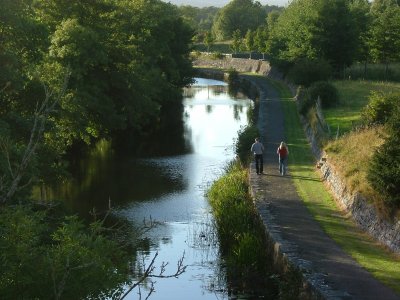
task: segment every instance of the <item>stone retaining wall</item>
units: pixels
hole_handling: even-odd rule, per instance
[[[399,220],[392,222],[385,220],[379,216],[379,214],[373,204],[370,204],[360,193],[356,192],[354,193],[349,191],[333,165],[329,161],[329,157],[325,157],[325,153],[322,153],[322,157],[319,163],[321,173],[325,181],[328,185],[337,202],[346,212],[350,213],[353,219],[363,230],[367,232],[376,239],[396,253],[400,253],[400,222]]]

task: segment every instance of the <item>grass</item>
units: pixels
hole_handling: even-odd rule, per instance
[[[311,151],[298,117],[296,105],[295,101],[282,101],[285,114],[285,132],[291,151],[290,168],[294,183],[300,196],[314,217],[321,225],[325,232],[332,238],[350,255],[362,266],[366,269],[376,278],[383,283],[391,288],[400,295],[400,258],[387,250],[378,244],[358,228],[351,219],[342,214],[340,209],[329,192],[321,181],[319,176],[316,172],[315,166],[315,160],[311,153]],[[290,91],[283,83],[267,79],[278,90],[282,98],[287,98],[291,97]],[[301,178],[314,179],[316,180],[305,180]]]
[[[395,91],[400,92],[400,83],[365,81],[357,81],[345,80],[343,81],[334,81],[333,83],[339,92],[339,104],[335,107],[323,110],[325,118],[330,127],[332,132],[336,134],[338,127],[340,133],[344,134],[352,130],[353,126],[357,124],[361,121],[360,111],[368,104],[369,99],[368,98],[372,91]]]
[[[278,294],[279,287],[276,282],[271,280],[271,272],[269,266],[266,248],[266,243],[264,229],[255,211],[248,189],[248,171],[237,161],[231,163],[227,168],[225,174],[213,183],[207,193],[208,198],[213,211],[222,252],[227,263],[227,274],[231,282],[235,282],[238,286],[240,293],[260,293],[265,295],[269,298]]]
[[[338,172],[343,175],[346,184],[350,189],[350,191],[357,191],[364,195],[368,199],[374,199],[379,200],[379,195],[372,189],[367,180],[367,174],[370,161],[376,148],[383,143],[384,130],[382,126],[375,126],[377,127],[366,128],[362,130],[350,132],[339,139],[329,142],[325,148],[325,150],[330,160]]]

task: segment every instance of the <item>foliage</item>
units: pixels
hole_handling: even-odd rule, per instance
[[[180,101],[180,89],[192,81],[193,70],[189,56],[193,32],[181,18],[175,6],[156,0],[149,1],[139,0],[134,2],[122,0],[79,1],[73,4],[62,0],[40,1],[31,6],[31,1],[6,1],[1,12],[0,32],[2,32],[2,45],[0,49],[0,112],[1,126],[10,138],[4,139],[0,152],[0,161],[8,161],[12,167],[21,160],[23,149],[33,149],[26,146],[35,123],[39,120],[35,113],[48,95],[59,95],[63,89],[63,95],[47,115],[40,114],[40,123],[44,126],[37,137],[38,145],[30,153],[32,166],[25,168],[24,180],[27,190],[35,183],[48,182],[53,178],[58,178],[63,165],[63,156],[69,147],[83,142],[87,144],[104,137],[109,138],[121,133],[132,132],[137,136],[146,136],[158,130],[162,125],[167,107],[175,107]],[[7,164],[2,164],[1,174],[9,173]],[[64,87],[64,78],[68,73],[68,87]]]
[[[301,59],[297,61],[289,71],[287,76],[290,80],[296,84],[303,85],[307,87],[311,85],[314,82],[323,80],[327,80],[331,77],[332,73],[332,69],[330,65],[327,61],[322,59],[320,60]]]
[[[399,55],[400,49],[400,6],[395,0],[388,0],[386,1],[374,1],[371,7],[372,21],[370,29],[370,35],[369,42],[371,55],[374,60],[378,62],[384,62],[387,66],[389,62],[400,59]]]
[[[46,212],[33,210],[27,207],[16,206],[2,209],[0,213],[0,244],[1,250],[0,294],[2,299],[20,299],[24,298],[51,299],[70,299],[118,297],[122,291],[122,286],[128,282],[127,256],[116,243],[106,238],[101,223],[97,222],[92,224],[88,230],[76,217],[68,217],[58,222],[50,221],[49,216]]]
[[[359,48],[356,43],[360,41],[356,38],[358,35],[357,28],[347,1],[343,0],[338,1],[334,0],[295,0],[290,3],[277,20],[272,29],[270,39],[267,44],[268,52],[273,56],[278,59],[294,62],[299,59],[306,58],[311,60],[324,59],[328,61],[336,71],[343,69],[345,65],[350,65],[355,57],[355,49]]]
[[[215,218],[221,244],[221,248],[228,264],[228,276],[232,276],[235,281],[238,281],[238,276],[245,284],[243,290],[254,288],[259,289],[267,284],[271,285],[271,283],[266,283],[267,265],[266,246],[264,236],[263,228],[256,215],[248,191],[248,185],[247,172],[242,168],[240,163],[238,161],[229,163],[224,176],[215,181],[207,193]],[[270,293],[278,288],[271,286],[266,293]]]
[[[221,8],[210,6],[212,7],[195,7],[188,5],[182,5],[178,7],[179,13],[183,19],[190,27],[196,31],[196,36],[200,36],[206,32],[212,31],[211,30],[214,18],[217,13]]]
[[[309,89],[309,97],[315,101],[319,98],[321,102],[322,107],[324,108],[328,108],[334,106],[338,103],[339,99],[338,96],[338,92],[335,86],[332,84],[326,81],[320,81],[312,84]]]
[[[377,150],[372,158],[367,178],[370,183],[376,190],[376,191],[382,195],[386,203],[391,207],[400,208],[400,130],[399,132],[400,124],[400,108],[397,104],[393,109],[391,116],[388,122],[388,135],[383,144]]]
[[[204,43],[207,48],[207,52],[211,51],[210,50],[210,48],[213,44],[215,40],[210,31],[207,31],[204,36]]]
[[[235,145],[235,150],[236,154],[241,162],[246,165],[250,162],[251,157],[250,148],[253,143],[254,143],[254,139],[259,136],[259,131],[257,127],[253,124],[249,125],[241,128],[238,133],[238,137],[236,142]]]
[[[232,37],[233,39],[230,47],[235,54],[241,50],[243,41],[242,40],[242,34],[240,30],[241,29],[237,29],[232,33]]]
[[[374,124],[385,124],[392,116],[395,111],[396,107],[400,106],[400,93],[392,93],[372,92],[369,98],[369,102],[362,112],[362,118],[364,123],[369,125]]]
[[[240,29],[243,35],[250,29],[254,31],[258,26],[262,25],[266,17],[266,13],[259,2],[251,0],[233,0],[221,9],[216,16],[212,29],[215,37],[219,40],[223,40],[231,38],[236,30]]]

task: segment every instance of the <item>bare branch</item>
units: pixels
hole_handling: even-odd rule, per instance
[[[26,171],[26,169],[31,161],[34,154],[38,146],[42,140],[43,134],[48,116],[53,112],[55,107],[57,104],[65,94],[67,88],[69,76],[69,72],[68,71],[64,78],[62,89],[56,98],[51,102],[54,92],[50,90],[45,85],[45,98],[40,105],[37,103],[34,115],[34,118],[28,144],[20,162],[15,171],[13,173],[11,166],[9,157],[7,157],[12,177],[12,181],[8,190],[8,192],[1,196],[0,203],[5,203],[12,197],[19,188],[20,182]],[[9,155],[7,151],[5,155]]]
[[[139,294],[141,298],[140,284],[148,278],[172,278],[172,277],[176,278],[180,275],[186,271],[187,265],[184,265],[183,263],[185,255],[185,252],[183,253],[181,258],[178,260],[176,272],[172,274],[165,275],[165,269],[168,263],[163,262],[161,265],[159,274],[154,274],[155,266],[154,267],[155,261],[158,255],[158,252],[156,252],[152,259],[150,263],[147,267],[144,272],[136,282],[130,286],[128,290],[120,297],[120,300],[124,299],[131,291],[137,287],[139,288]],[[146,299],[155,291],[153,281]],[[143,261],[143,266],[145,265]]]

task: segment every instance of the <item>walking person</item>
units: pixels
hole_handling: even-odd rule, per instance
[[[256,167],[256,171],[259,175],[263,173],[263,157],[264,147],[262,143],[261,142],[260,143],[258,138],[255,138],[255,142],[252,144],[251,148],[251,152],[253,152],[255,160]]]
[[[281,176],[284,176],[286,174],[287,162],[289,151],[287,145],[282,141],[280,144],[280,145],[277,150],[277,153],[279,157],[279,169]]]

